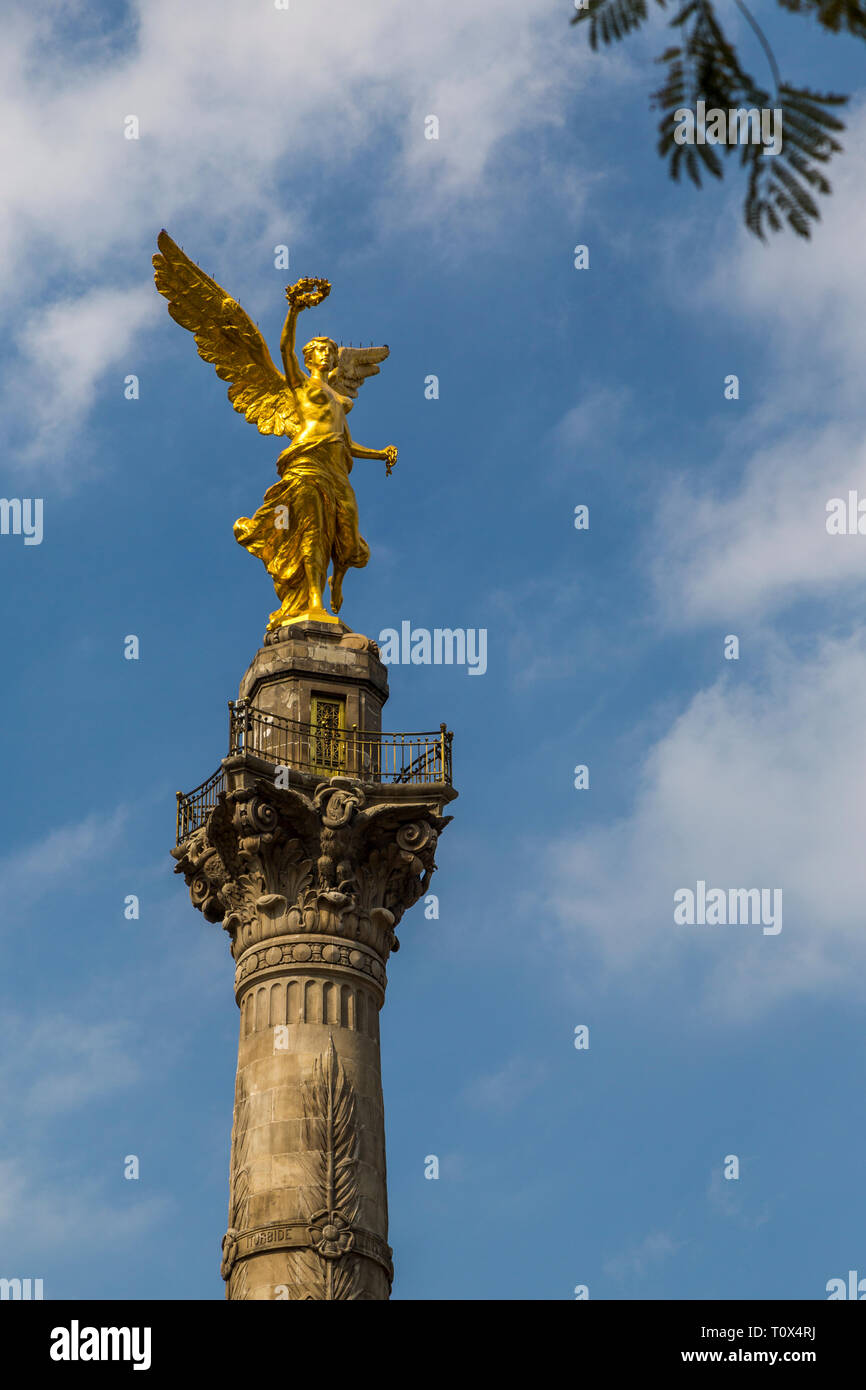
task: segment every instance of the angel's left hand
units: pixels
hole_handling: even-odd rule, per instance
[[[383,452],[386,463],[386,476],[390,475],[396,463],[398,455],[398,451],[396,447],[392,445],[385,448]]]

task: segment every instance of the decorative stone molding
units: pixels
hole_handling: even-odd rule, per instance
[[[221,1274],[226,1282],[230,1279],[237,1261],[265,1250],[291,1250],[312,1249],[324,1260],[340,1260],[343,1256],[354,1252],[379,1263],[391,1281],[393,1277],[393,1266],[390,1247],[373,1233],[350,1225],[342,1214],[322,1211],[316,1214],[310,1222],[275,1222],[244,1232],[229,1230],[222,1241],[223,1255]]]
[[[297,643],[312,636],[318,637],[322,641],[336,644],[339,648],[369,653],[379,659],[380,650],[376,642],[362,634],[354,632],[341,623],[333,624],[323,624],[307,623],[302,630],[295,625],[286,625],[264,634],[263,641],[263,648],[291,641]]]

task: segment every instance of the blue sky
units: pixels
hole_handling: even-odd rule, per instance
[[[744,231],[735,167],[720,189],[672,185],[656,155],[650,60],[666,43],[658,22],[611,54],[592,55],[563,3],[445,0],[437,7],[293,0],[287,13],[230,0],[154,4],[16,7],[4,22],[2,239],[4,495],[44,499],[43,544],[1,536],[5,818],[0,870],[4,948],[0,1010],[0,1275],[44,1278],[46,1297],[219,1298],[237,1025],[227,938],[195,913],[173,868],[174,794],[212,773],[227,746],[227,709],[275,602],[265,570],[233,541],[232,523],[258,506],[280,448],[230,410],[223,387],[153,289],[150,262],[162,226],[257,319],[276,354],[287,279],[324,274],[334,290],[303,326],[348,341],[388,342],[392,357],[361,393],[351,423],[360,443],[401,449],[396,472],[359,460],[352,475],[372,562],[346,577],[344,619],[369,637],[400,624],[487,629],[488,668],[393,667],[387,729],[453,728],[457,803],[438,852],[439,921],[404,917],[381,1026],[396,1299],[568,1299],[584,1283],[593,1299],[824,1298],[827,1280],[866,1267],[860,1173],[866,878],[863,848],[864,538],[826,535],[826,500],[866,486],[864,116],[858,48],[766,3],[755,7],[790,80],[852,92],[846,137],[811,245],[785,234],[764,248]],[[784,928],[674,926],[673,893],[702,879],[716,887],[782,887]],[[757,70],[762,60],[734,10],[723,16]],[[124,1155],[140,1156],[140,1181],[123,1180]],[[290,271],[274,270],[275,245],[290,246]],[[590,269],[573,269],[575,244],[590,246]],[[127,114],[140,116],[141,139],[122,138]],[[576,504],[590,506],[589,531],[573,529]],[[126,634],[140,637],[140,660],[123,659]],[[740,660],[723,660],[726,635],[740,637]],[[576,764],[590,766],[590,789],[573,789]],[[721,1177],[727,1154],[740,1157],[738,1181]],[[423,139],[427,114],[439,115],[440,140]],[[140,400],[123,399],[127,374],[140,377]],[[724,400],[726,374],[739,375],[740,399]],[[440,1157],[439,1181],[424,1180],[426,1155]],[[590,1026],[589,1050],[574,1050],[576,1025]],[[129,893],[142,900],[138,922],[122,914]]]

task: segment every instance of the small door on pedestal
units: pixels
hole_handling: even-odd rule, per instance
[[[345,725],[346,700],[335,696],[313,695],[311,699],[311,735],[310,762],[314,771],[329,777],[347,769],[347,747]]]

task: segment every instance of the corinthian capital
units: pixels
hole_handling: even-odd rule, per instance
[[[439,833],[452,817],[441,817],[434,802],[380,801],[370,806],[363,784],[343,775],[318,784],[312,794],[274,787],[263,777],[223,793],[205,823],[172,852],[195,905],[210,922],[222,922],[230,936],[236,961],[250,947],[277,937],[330,936],[371,948],[382,966],[398,943],[394,929],[405,911],[426,892],[435,868],[434,856]]]

